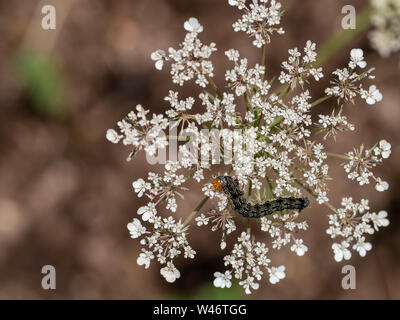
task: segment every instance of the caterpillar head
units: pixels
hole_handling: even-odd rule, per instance
[[[223,176],[217,176],[217,177],[213,179],[212,184],[212,190],[215,191],[221,191],[226,184],[226,178]]]

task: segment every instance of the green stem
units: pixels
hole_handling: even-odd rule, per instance
[[[206,197],[202,199],[202,200],[194,210],[185,220],[183,223],[184,226],[186,226],[193,218],[201,209],[209,199],[209,198],[207,195]]]
[[[250,179],[249,181],[248,194],[248,198],[250,198],[252,194],[252,182]]]
[[[262,80],[264,81],[266,73],[266,46],[268,45],[264,44],[262,47],[261,58],[261,66],[264,67],[264,75],[262,76]]]
[[[245,92],[243,96],[245,101],[246,111],[248,112],[250,109],[251,111],[251,107],[249,99],[247,92]]]
[[[266,45],[265,43],[262,47],[261,63],[261,66],[265,66],[266,64]]]
[[[214,81],[213,82],[212,78],[207,75],[204,75],[206,79],[209,83],[219,98],[222,99],[223,97],[220,90],[219,89],[216,85]]]
[[[333,153],[331,153],[327,152],[326,154],[327,156],[336,158],[348,161],[352,160],[348,157],[349,156]]]
[[[265,176],[269,189],[269,196],[270,198],[274,198],[276,197],[274,193],[273,192],[273,187],[271,182],[267,174]]]
[[[278,94],[280,99],[283,100],[284,100],[291,90],[291,84],[289,84],[291,83],[287,84],[281,87],[281,89],[280,89]]]
[[[314,107],[318,105],[331,98],[333,96],[329,95],[327,95],[325,96],[321,98],[320,98],[311,104],[311,107]]]
[[[168,139],[180,141],[190,141],[190,137],[181,136],[177,136],[167,135],[166,138]]]
[[[272,128],[278,125],[284,121],[284,117],[282,116],[278,116],[278,117],[274,119],[274,121],[270,124],[270,128]]]

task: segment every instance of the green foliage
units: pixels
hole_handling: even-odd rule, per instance
[[[63,115],[66,113],[65,104],[65,93],[61,68],[57,64],[52,58],[41,53],[21,52],[14,58],[14,65],[17,76],[26,90],[33,110],[39,114],[54,117],[58,117]]]
[[[246,299],[247,296],[245,295],[242,287],[240,287],[236,281],[232,281],[232,285],[231,288],[225,288],[223,289],[215,287],[212,283],[205,283],[192,295],[188,296],[176,291],[171,292],[168,294],[156,297],[151,297],[151,299],[160,300],[187,300],[191,299],[196,300],[239,300]]]
[[[371,23],[371,19],[372,9],[370,6],[367,6],[358,14],[356,19],[357,23],[356,29],[350,29],[346,30],[344,29],[339,32],[326,41],[322,47],[318,51],[318,58],[316,66],[321,66],[329,60],[338,52],[349,44],[353,40],[358,36],[364,33],[370,27]]]
[[[199,290],[193,298],[197,300],[208,300],[206,299],[215,300],[233,300],[244,299],[246,298],[242,287],[241,287],[233,280],[231,288],[226,288],[222,289],[216,287],[211,283],[204,284]]]

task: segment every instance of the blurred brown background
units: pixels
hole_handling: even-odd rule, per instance
[[[159,276],[159,268],[154,264],[148,271],[137,265],[138,241],[130,239],[125,227],[145,200],[136,198],[130,183],[145,174],[150,168],[142,154],[131,163],[124,161],[129,151],[121,145],[115,146],[106,141],[105,132],[139,103],[161,113],[167,106],[163,100],[172,86],[167,71],[157,72],[149,56],[152,51],[177,45],[184,37],[183,22],[192,16],[197,16],[206,29],[200,37],[205,43],[216,42],[219,50],[214,56],[217,84],[222,85],[226,63],[223,52],[232,47],[236,48],[253,63],[259,60],[258,52],[244,34],[233,32],[231,26],[239,13],[224,0],[85,0],[3,1],[0,7],[0,298],[133,299],[174,298],[243,298],[241,290],[214,290],[211,284],[213,271],[222,270],[222,255],[218,247],[219,236],[208,229],[192,228],[189,239],[198,254],[195,260],[177,262],[183,277],[170,286]],[[377,193],[372,186],[361,188],[346,179],[339,161],[334,161],[330,173],[334,179],[330,186],[332,203],[338,206],[342,196],[351,195],[357,201],[362,197],[370,198],[372,210],[387,209],[391,225],[372,238],[373,249],[364,259],[355,254],[348,264],[353,264],[357,271],[357,290],[341,289],[341,268],[345,263],[334,263],[331,247],[331,241],[325,233],[328,209],[314,203],[307,212],[310,228],[304,237],[310,251],[303,257],[298,257],[288,250],[273,253],[272,260],[276,265],[284,262],[287,267],[287,278],[277,285],[263,284],[251,298],[266,299],[335,299],[370,298],[387,299],[400,298],[400,236],[399,199],[400,175],[399,162],[400,78],[397,55],[385,60],[371,49],[364,32],[325,66],[325,77],[321,84],[313,86],[313,98],[319,98],[332,70],[347,64],[349,51],[353,47],[363,48],[368,65],[377,67],[375,82],[384,95],[384,101],[372,107],[362,103],[347,106],[345,111],[357,128],[356,134],[342,136],[331,146],[333,151],[344,152],[363,143],[369,147],[383,137],[392,143],[392,155],[376,172],[391,184],[387,193]],[[340,30],[341,6],[352,3],[360,10],[367,1],[307,0],[281,0],[286,12],[282,22],[287,35],[274,37],[268,51],[268,71],[271,76],[279,74],[281,61],[287,59],[287,49],[297,46],[302,49],[307,39],[321,44]],[[40,7],[52,3],[57,9],[57,30],[42,31]],[[41,287],[41,267],[46,264],[55,265],[57,272],[57,290],[44,291]],[[201,198],[199,187],[194,185],[180,204],[177,215],[187,216]],[[182,89],[183,95],[198,95],[198,89],[190,85]],[[328,113],[332,105],[328,103],[319,107],[321,112]]]

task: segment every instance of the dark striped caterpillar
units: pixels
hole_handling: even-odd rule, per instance
[[[274,200],[268,201],[262,204],[257,204],[251,205],[243,196],[243,192],[239,187],[238,182],[229,176],[217,176],[212,182],[212,189],[215,191],[222,191],[227,194],[228,194],[233,204],[236,211],[243,216],[249,218],[258,218],[284,210],[284,209],[297,210],[301,211],[309,205],[309,199],[305,197],[297,198],[293,197],[283,198],[278,198]]]

